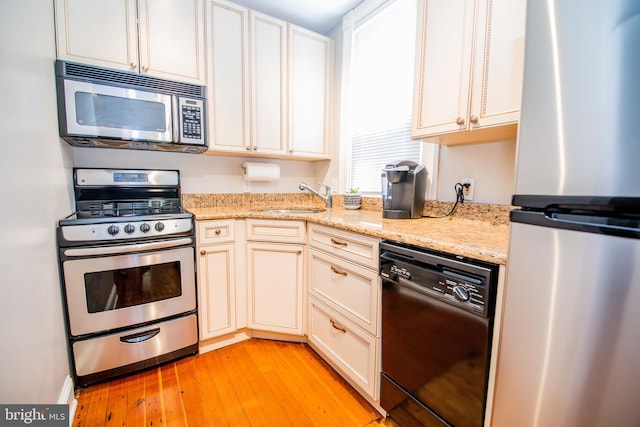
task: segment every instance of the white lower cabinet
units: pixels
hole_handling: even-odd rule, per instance
[[[349,382],[357,386],[365,393],[375,399],[377,393],[379,373],[378,348],[378,338],[362,330],[350,321],[312,296],[309,297],[309,317],[308,336],[309,342],[343,374]]]
[[[304,286],[305,222],[299,221],[247,219],[247,267],[248,327],[252,329],[303,336],[304,332]]]
[[[309,224],[308,229],[309,242],[308,267],[309,271],[308,328],[308,342],[357,389],[372,402],[379,402],[380,342],[380,286],[377,268],[378,262],[378,240],[368,236],[315,224]]]
[[[211,220],[197,223],[198,255],[199,318],[200,324],[200,339],[204,340],[231,333],[236,330],[235,251],[234,220]]]

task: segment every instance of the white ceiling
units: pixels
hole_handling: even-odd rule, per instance
[[[344,15],[363,0],[232,0],[236,3],[249,8],[312,30],[325,35],[332,28],[339,23]]]

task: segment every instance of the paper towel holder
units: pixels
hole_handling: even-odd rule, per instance
[[[279,179],[280,175],[280,167],[278,164],[270,163],[260,163],[244,162],[242,166],[243,170],[242,176],[245,181],[273,181]]]

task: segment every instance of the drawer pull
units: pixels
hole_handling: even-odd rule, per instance
[[[219,235],[221,234],[221,230],[220,229],[216,229],[215,231],[215,235]]]
[[[347,272],[338,270],[336,267],[332,266],[331,265],[331,270],[334,274],[341,275],[346,277],[348,276]]]
[[[130,335],[126,336],[123,336],[119,338],[122,343],[134,344],[146,341],[154,337],[160,333],[160,328],[156,328],[150,330]]]
[[[335,329],[343,333],[347,333],[347,331],[345,328],[338,326],[336,322],[332,319],[330,319],[331,326]]]
[[[331,241],[334,245],[339,246],[345,247],[348,246],[348,243],[339,241],[333,238],[331,238]]]

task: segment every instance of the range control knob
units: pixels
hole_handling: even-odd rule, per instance
[[[107,230],[107,232],[111,235],[115,235],[119,233],[119,227],[116,225],[110,225]]]
[[[136,229],[134,225],[128,224],[124,226],[124,229],[125,233],[130,234],[134,232],[135,232]]]
[[[156,223],[154,227],[156,231],[160,232],[164,230],[165,227],[163,223],[159,222],[157,223]]]
[[[469,300],[470,296],[469,295],[469,291],[463,286],[457,285],[453,287],[453,293],[456,299],[460,301],[465,302]]]
[[[140,230],[144,233],[148,232],[150,229],[150,225],[146,223],[144,223],[140,225]]]

